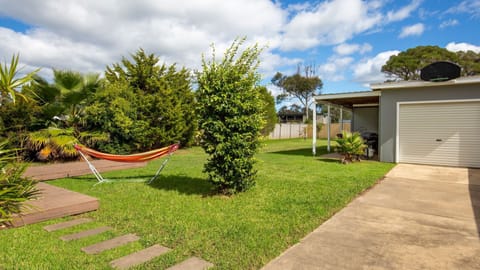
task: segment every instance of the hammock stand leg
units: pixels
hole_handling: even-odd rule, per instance
[[[167,158],[165,159],[159,168],[156,173],[147,183],[148,184],[152,183],[159,175],[171,157],[173,153],[174,152],[170,151]]]
[[[108,182],[110,181],[106,179],[102,177],[102,176],[95,167],[87,158],[81,151],[78,151],[78,152],[87,163],[89,167],[89,168],[95,176],[99,182],[94,185],[94,186],[99,184],[101,183]]]

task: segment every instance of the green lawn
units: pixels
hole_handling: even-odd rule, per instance
[[[152,176],[161,160],[153,161],[145,168],[105,173],[106,178],[118,179],[119,183],[110,183],[93,186],[96,180],[91,175],[82,177],[56,180],[49,183],[100,198],[100,210],[82,215],[92,217],[96,222],[69,229],[48,233],[41,227],[61,221],[56,220],[14,229],[0,231],[0,268],[9,269],[109,269],[108,261],[156,243],[172,248],[171,252],[135,269],[163,269],[192,256],[197,256],[215,264],[216,269],[258,269],[309,233],[352,200],[355,196],[371,186],[392,168],[393,164],[366,161],[345,165],[333,160],[326,160],[311,157],[311,140],[296,139],[290,140],[266,141],[257,157],[258,177],[256,186],[248,192],[231,197],[211,196],[211,187],[201,170],[206,156],[200,148],[180,150],[172,158],[160,177],[150,186],[143,183],[121,182],[122,179]],[[96,255],[87,255],[80,251],[81,247],[125,233],[135,233],[142,238],[139,242]],[[61,235],[101,225],[113,227],[113,231],[97,236],[66,243],[57,238]],[[326,153],[325,141],[320,141],[317,153]]]

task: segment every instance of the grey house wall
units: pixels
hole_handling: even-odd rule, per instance
[[[379,110],[378,106],[373,107],[359,107],[353,108],[352,113],[352,125],[353,123],[352,131],[365,132],[373,132],[378,133],[379,129],[378,130]]]
[[[396,114],[397,102],[416,101],[434,101],[472,99],[480,99],[480,84],[471,84],[469,85],[454,85],[425,87],[417,88],[391,89],[381,90],[382,94],[380,98],[380,110],[379,123],[380,129],[379,136],[380,160],[386,162],[395,162],[396,130],[396,122],[397,116]],[[422,116],[419,115],[418,121],[422,121]]]

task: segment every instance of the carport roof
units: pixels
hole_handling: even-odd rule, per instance
[[[348,108],[352,108],[356,105],[378,104],[381,93],[380,91],[365,91],[363,92],[340,93],[338,94],[330,94],[314,96],[315,103],[324,104],[330,104],[337,105]]]

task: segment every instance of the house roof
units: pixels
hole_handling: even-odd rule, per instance
[[[431,87],[442,86],[457,85],[480,84],[480,76],[471,76],[467,77],[462,77],[448,81],[438,82],[416,81],[405,81],[371,84],[372,91],[355,92],[345,93],[329,94],[314,96],[315,103],[337,105],[348,108],[352,108],[356,106],[366,106],[380,103],[379,102],[379,98],[381,95],[381,90],[394,89],[417,88]]]
[[[474,84],[480,84],[480,76],[469,76],[467,77],[460,77],[456,79],[440,82],[434,82],[415,80],[417,81],[405,81],[391,82],[372,84],[370,86],[373,91],[378,91],[388,89],[416,88],[430,87],[441,86],[455,85]]]
[[[318,103],[323,104],[330,104],[337,105],[348,108],[352,108],[356,105],[363,106],[371,104],[378,104],[380,95],[381,95],[381,91],[364,91],[362,92],[341,93],[335,94],[330,94],[314,96],[314,100]]]

